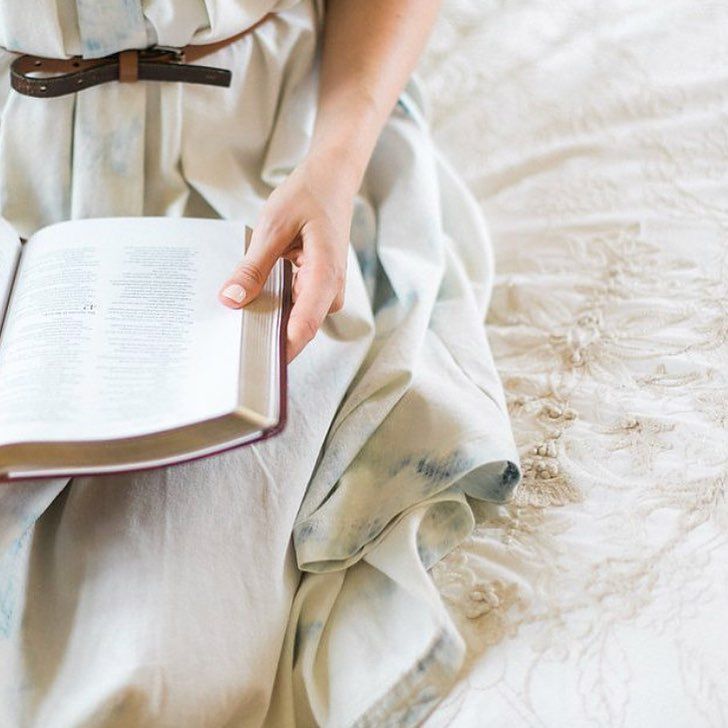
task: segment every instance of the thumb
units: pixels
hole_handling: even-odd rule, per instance
[[[275,263],[282,253],[289,245],[292,238],[291,233],[287,226],[271,226],[261,222],[256,227],[253,232],[250,243],[244,257],[236,267],[232,274],[223,284],[219,293],[219,300],[229,307],[238,308],[254,300],[260,293]]]

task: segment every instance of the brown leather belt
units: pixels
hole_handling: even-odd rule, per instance
[[[17,92],[30,96],[44,98],[60,96],[111,81],[132,82],[139,80],[185,82],[230,87],[232,73],[229,69],[187,64],[196,61],[224,47],[250,33],[275,14],[270,12],[253,25],[233,36],[218,42],[202,45],[190,45],[180,48],[154,46],[139,50],[125,50],[105,57],[88,59],[78,56],[65,59],[46,58],[32,55],[23,55],[14,60],[11,66],[11,85]]]

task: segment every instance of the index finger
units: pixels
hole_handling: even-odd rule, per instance
[[[320,253],[313,257],[307,256],[307,260],[297,273],[297,296],[289,317],[287,333],[287,356],[289,363],[313,339],[324,320],[333,302],[343,285],[343,274],[339,263],[328,259]]]

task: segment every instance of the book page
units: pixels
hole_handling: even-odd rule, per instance
[[[27,441],[90,440],[130,437],[184,425],[232,412],[237,402],[242,311],[227,308],[217,300],[217,290],[243,255],[245,226],[239,222],[182,218],[120,218],[74,221],[45,228],[26,244],[0,347],[0,441],[6,443]]]
[[[19,258],[21,247],[20,239],[12,227],[0,218],[0,331],[2,326],[3,320],[10,294],[15,273]]]

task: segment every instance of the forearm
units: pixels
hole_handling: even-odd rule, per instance
[[[440,5],[440,0],[327,0],[317,117],[308,159],[337,170],[337,177],[354,193],[358,188],[378,137],[402,89],[414,68],[430,33]]]
[[[283,255],[295,263],[294,304],[289,317],[287,351],[289,362],[311,340],[329,312],[337,312],[343,305],[353,200],[381,131],[424,46],[435,19],[441,0],[327,0],[317,113],[312,142],[305,159],[268,198],[259,218],[244,258],[220,290],[220,301],[233,308],[246,305],[257,297],[276,260]]]

